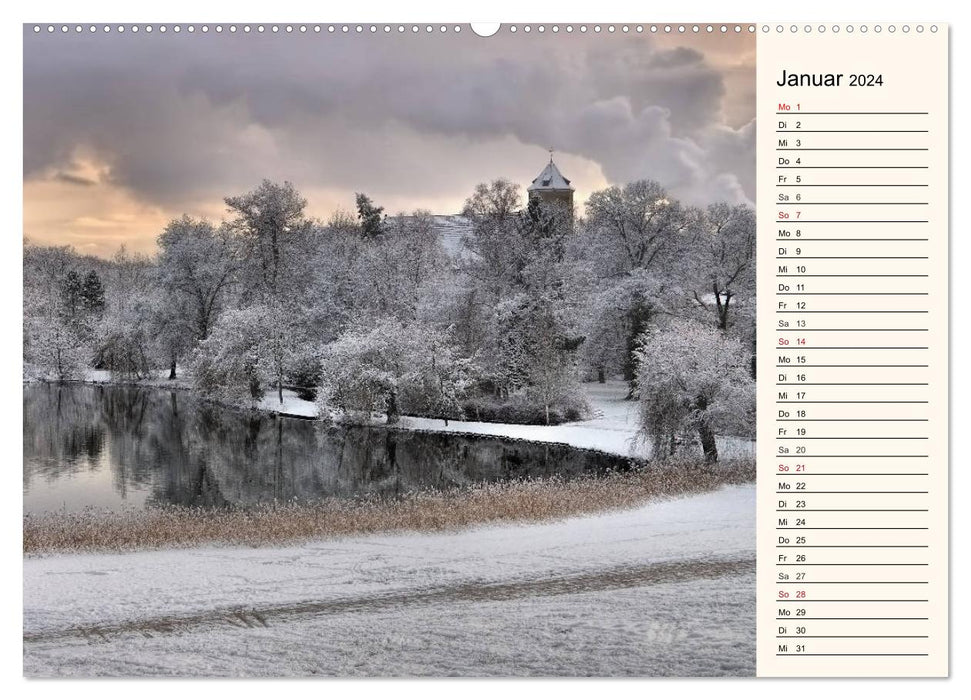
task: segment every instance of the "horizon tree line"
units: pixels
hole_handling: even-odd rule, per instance
[[[716,203],[704,208],[684,206],[655,181],[641,180],[600,190],[589,197],[581,215],[522,196],[519,186],[501,178],[477,185],[462,208],[470,228],[461,252],[446,251],[431,213],[422,210],[389,216],[363,192],[355,196],[355,212],[337,211],[324,223],[306,215],[307,202],[291,184],[264,181],[251,192],[225,198],[227,217],[218,223],[183,215],[164,227],[154,256],[132,254],[121,248],[110,261],[80,255],[68,247],[24,246],[24,360],[28,373],[59,381],[82,378],[88,369],[100,369],[126,380],[185,376],[207,397],[232,404],[254,404],[272,391],[276,403],[285,403],[287,387],[319,402],[325,415],[382,415],[392,424],[403,414],[440,418],[553,424],[589,415],[581,383],[623,379],[630,399],[640,401],[641,427],[657,454],[671,455],[696,435],[708,461],[718,460],[714,436],[718,431],[751,432],[754,407],[755,218],[751,207]]]

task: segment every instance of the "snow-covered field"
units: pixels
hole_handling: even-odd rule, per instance
[[[29,676],[154,675],[251,676],[278,675],[356,675],[379,676],[436,675],[750,675],[754,673],[754,551],[755,541],[754,486],[747,485],[645,506],[634,510],[544,524],[482,528],[449,534],[369,536],[276,549],[207,548],[112,555],[65,555],[24,560],[24,669]]]

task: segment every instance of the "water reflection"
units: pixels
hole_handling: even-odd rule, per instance
[[[201,402],[184,392],[132,387],[33,384],[24,387],[24,512],[39,512],[59,509],[76,510],[89,506],[114,508],[160,504],[214,507],[230,505],[247,506],[276,501],[310,501],[327,496],[352,497],[368,494],[392,496],[423,488],[444,488],[463,484],[558,474],[568,476],[626,467],[625,459],[564,446],[520,442],[487,437],[393,431],[378,427],[347,427],[229,410]]]

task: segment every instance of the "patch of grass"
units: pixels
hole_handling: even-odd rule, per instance
[[[569,480],[554,478],[477,485],[443,491],[421,491],[393,499],[328,499],[312,504],[277,504],[245,509],[214,509],[166,507],[116,512],[89,510],[76,513],[50,513],[23,517],[24,554],[93,551],[128,551],[214,544],[258,547],[379,532],[429,532],[453,530],[476,525],[509,522],[534,522],[635,507],[651,500],[712,490],[722,485],[754,481],[755,462],[739,460],[708,466],[690,463],[646,466],[633,471]]]

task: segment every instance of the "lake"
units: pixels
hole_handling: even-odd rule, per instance
[[[310,502],[328,497],[396,496],[422,489],[442,489],[472,484],[557,475],[567,478],[629,468],[627,458],[557,444],[533,443],[493,437],[395,430],[377,426],[345,426],[230,409],[204,402],[185,391],[125,386],[32,383],[24,386],[24,512],[75,511],[90,507],[115,510],[166,505],[213,507],[246,507],[275,502]]]

